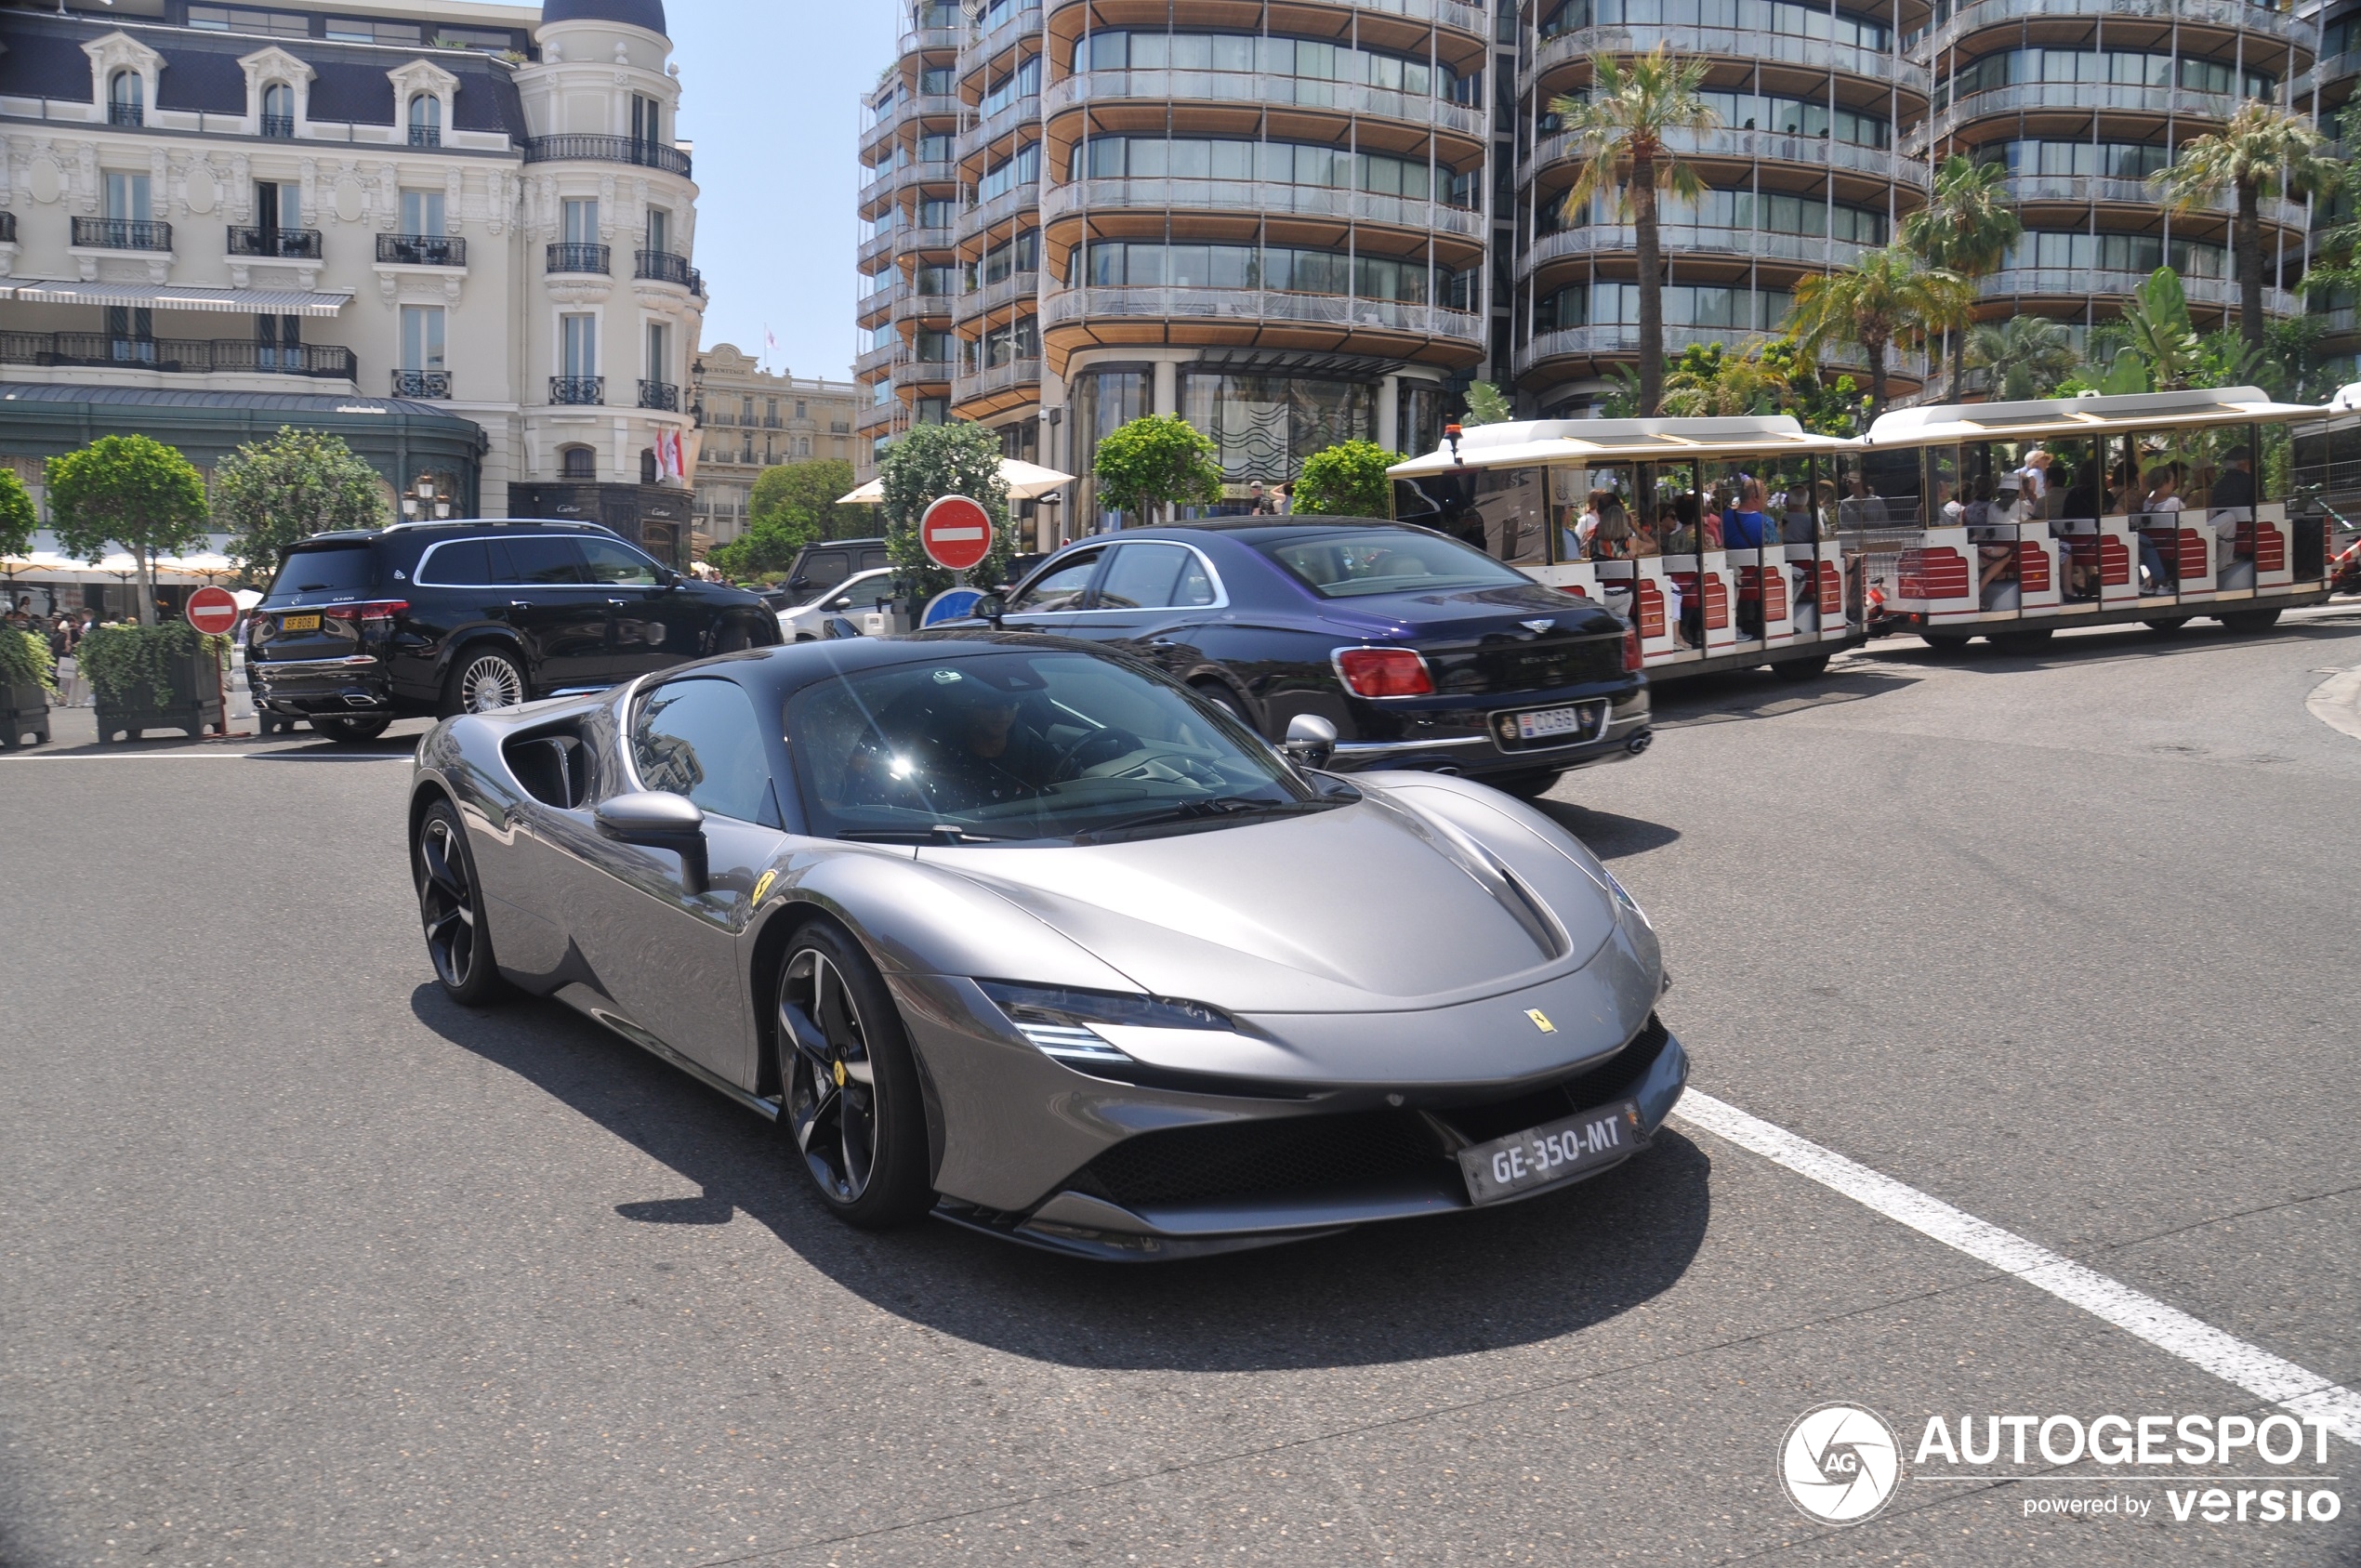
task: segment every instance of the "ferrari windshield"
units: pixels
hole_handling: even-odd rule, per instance
[[[1249,821],[1323,809],[1328,804],[1266,746],[1229,718],[1168,682],[1091,653],[1049,650],[976,652],[946,649],[943,656],[844,675],[797,692],[785,707],[785,733],[810,828],[816,836],[892,842],[1063,841]]]

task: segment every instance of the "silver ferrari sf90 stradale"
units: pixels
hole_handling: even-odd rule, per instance
[[[448,719],[420,744],[410,800],[410,846],[428,947],[442,988],[476,1006],[511,988],[561,999],[784,1127],[825,1203],[851,1224],[880,1228],[927,1215],[1084,1257],[1143,1260],[1224,1251],[1541,1194],[1613,1166],[1645,1146],[1683,1090],[1686,1056],[1653,1012],[1664,982],[1658,942],[1641,909],[1581,843],[1507,795],[1441,773],[1323,773],[1323,725],[1304,718],[1277,750],[1219,706],[1119,653],[1038,636],[957,631],[761,649],[680,667],[596,696]]]

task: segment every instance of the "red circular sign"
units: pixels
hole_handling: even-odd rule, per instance
[[[989,515],[980,504],[965,496],[946,495],[931,503],[921,520],[920,534],[922,546],[930,560],[948,571],[964,572],[982,562],[990,552],[995,538]]]
[[[238,616],[238,607],[234,597],[229,590],[214,586],[208,586],[192,592],[186,608],[186,616],[190,624],[201,633],[207,635],[226,634],[233,628]]]

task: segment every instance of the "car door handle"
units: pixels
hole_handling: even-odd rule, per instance
[[[534,607],[530,601],[511,600],[508,603],[508,608],[512,611],[528,611]]]
[[[623,598],[610,598],[605,601],[610,605],[619,607],[627,606],[630,601]]]

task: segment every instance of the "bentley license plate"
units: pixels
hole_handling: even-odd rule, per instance
[[[1648,1145],[1635,1101],[1625,1100],[1589,1110],[1565,1119],[1462,1150],[1457,1155],[1472,1203],[1480,1206],[1571,1179],[1635,1153]]]
[[[320,628],[321,617],[316,614],[289,615],[283,617],[281,626],[282,632],[316,631]]]
[[[1523,712],[1515,715],[1518,740],[1527,743],[1587,738],[1593,725],[1596,710],[1596,705],[1575,705]]]

